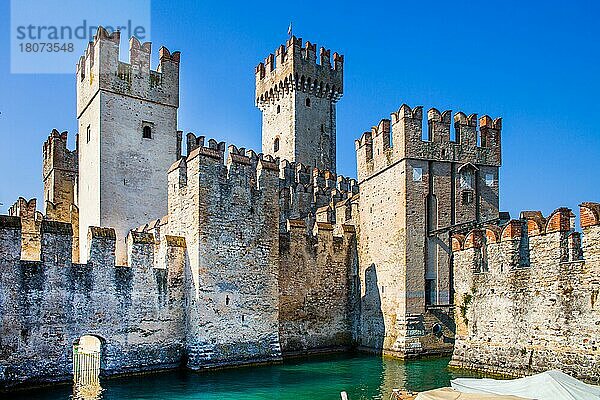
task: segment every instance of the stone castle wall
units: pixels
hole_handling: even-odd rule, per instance
[[[0,355],[0,388],[70,379],[72,369],[72,345],[84,334],[97,335],[103,343],[101,372],[108,375],[181,366],[196,369],[282,360],[282,353],[308,353],[350,347],[355,341],[354,320],[357,311],[356,246],[353,226],[343,224],[352,221],[349,184],[344,177],[337,180],[346,198],[339,201],[336,187],[325,188],[324,174],[318,171],[312,176],[314,193],[327,199],[323,204],[337,201],[338,223],[327,222],[336,218],[328,207],[312,217],[315,233],[307,229],[306,220],[290,220],[290,232],[280,233],[281,192],[289,188],[277,162],[270,157],[230,145],[226,153],[224,143],[188,135],[188,155],[172,165],[168,173],[168,215],[129,232],[127,243],[129,266],[115,266],[118,237],[114,229],[90,227],[86,244],[88,264],[74,264],[77,235],[72,224],[51,220],[61,215],[36,212],[36,200],[19,199],[0,223],[0,259],[2,278],[0,312],[7,351]],[[315,211],[316,196],[308,202],[303,212]]]
[[[449,228],[461,224],[498,219],[498,168],[500,164],[500,119],[493,121],[488,117],[467,116],[460,111],[454,115],[455,138],[451,139],[451,112],[432,109],[427,113],[427,140],[423,136],[423,109],[403,105],[390,118],[382,120],[356,142],[359,187],[358,206],[358,247],[361,289],[360,342],[368,350],[403,356],[451,352],[454,334],[453,311],[451,295],[451,277]],[[467,174],[470,179],[467,186],[462,176]],[[492,175],[486,183],[485,175]]]
[[[253,152],[230,145],[225,164],[225,144],[210,139],[205,147],[203,137],[195,139],[197,146],[190,153],[172,166],[169,172],[169,222],[166,231],[185,237],[188,244],[189,263],[192,279],[190,312],[188,316],[188,367],[196,368],[265,361],[281,360],[278,330],[278,284],[277,279],[279,263],[279,205],[278,201],[279,179],[278,166],[270,156],[257,155]]]
[[[356,295],[358,287],[358,277],[355,234],[354,227],[350,225],[342,225],[342,235],[334,234],[334,225],[326,222],[317,222],[314,236],[306,232],[306,223],[302,220],[288,220],[288,232],[280,234],[279,303],[279,331],[283,354],[309,353],[322,350],[345,349],[352,347],[356,340],[354,320],[359,308]]]
[[[67,134],[53,131],[44,146],[45,216],[36,210],[36,200],[19,199],[0,220],[0,388],[70,379],[72,372],[72,345],[83,335],[92,334],[102,339],[102,373],[115,374],[184,366],[195,369],[278,361],[284,356],[358,347],[369,351],[407,357],[454,351],[452,365],[521,376],[555,366],[593,382],[599,375],[598,329],[600,205],[585,202],[580,210],[584,239],[571,228],[572,212],[561,208],[546,219],[538,212],[523,212],[521,220],[502,224],[498,207],[502,120],[429,109],[424,129],[423,108],[403,106],[356,141],[358,181],[335,175],[336,153],[335,105],[343,93],[343,56],[321,47],[317,64],[316,45],[293,37],[256,68],[256,102],[263,114],[263,154],[187,134],[187,156],[181,158],[181,132],[176,130],[179,95],[179,53],[160,48],[158,70],[150,69],[151,44],[130,40],[129,64],[119,61],[119,34],[100,29],[77,66],[78,149],[66,150]],[[151,128],[151,138],[143,137],[145,127]]]
[[[280,232],[287,232],[287,219],[301,219],[305,221],[307,232],[312,232],[316,221],[335,224],[338,229],[344,224],[352,224],[353,214],[351,203],[356,200],[356,196],[359,190],[356,180],[335,174],[329,171],[310,167],[300,163],[293,163],[283,160],[280,164]]]
[[[600,335],[599,279],[600,271],[600,203],[582,203],[580,215],[583,237],[572,229],[573,213],[567,209],[558,209],[546,219],[538,212],[523,212],[521,220],[511,221],[501,229],[496,226],[472,231],[465,236],[457,235],[453,236],[457,336],[451,366],[518,376],[532,374],[555,368],[581,379],[598,383],[600,375],[600,353],[598,339]]]
[[[90,254],[88,264],[72,264],[72,228],[70,224],[45,220],[41,221],[41,234],[40,259],[36,261],[21,260],[21,244],[23,237],[20,217],[0,216],[0,320],[2,343],[0,354],[0,387],[7,388],[19,385],[68,380],[72,375],[72,360],[73,344],[82,336],[87,334],[97,336],[102,342],[102,374],[135,372],[177,367],[184,353],[185,319],[186,305],[182,283],[185,263],[185,244],[183,239],[170,237],[162,244],[165,261],[160,268],[154,268],[153,260],[156,256],[153,235],[145,233],[132,233],[128,238],[128,251],[132,261],[129,267],[115,267],[115,233],[112,229],[91,227],[88,233]]]
[[[20,218],[20,223],[22,235],[20,242],[21,254],[22,260],[35,261],[40,260],[41,242],[41,223],[43,219],[43,214],[37,210],[37,199],[33,199],[27,200],[21,197],[8,209],[8,215]]]
[[[67,131],[60,133],[56,130],[53,130],[43,145],[43,170],[44,192],[44,208],[46,214],[51,214],[53,220],[64,222],[72,222],[72,206],[77,203],[78,158],[77,149],[70,151],[67,147]]]

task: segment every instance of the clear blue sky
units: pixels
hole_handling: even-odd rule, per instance
[[[497,5],[461,1],[315,2],[286,2],[249,1],[182,4],[156,0],[152,2],[152,38],[156,52],[162,43],[170,49],[182,51],[179,128],[249,148],[260,149],[260,111],[254,107],[254,66],[286,39],[288,23],[293,19],[295,35],[345,54],[345,95],[338,104],[338,172],[355,177],[354,139],[404,103],[503,118],[503,165],[501,169],[501,208],[516,217],[521,209],[540,209],[546,214],[561,205],[576,209],[580,201],[600,201],[600,23],[600,7],[596,1],[552,2],[497,1]],[[9,2],[0,0],[0,194],[0,214],[19,196],[42,198],[41,145],[52,128],[70,131],[72,141],[76,128],[74,74],[10,75],[9,44]]]

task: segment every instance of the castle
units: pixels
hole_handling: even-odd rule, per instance
[[[501,119],[429,109],[425,129],[423,108],[403,105],[356,140],[358,179],[336,175],[336,104],[343,94],[344,56],[320,47],[293,36],[255,68],[256,104],[262,113],[262,153],[177,130],[180,53],[160,48],[158,70],[150,68],[151,44],[130,39],[129,64],[119,60],[120,34],[100,28],[77,65],[77,147],[72,151],[67,148],[67,133],[54,130],[43,145],[44,213],[37,211],[36,200],[19,199],[0,220],[0,388],[9,388],[73,378],[73,346],[86,334],[101,340],[101,372],[106,375],[181,367],[199,369],[283,360],[286,356],[354,348],[401,357],[451,353],[454,366],[518,375],[556,366],[592,382],[600,376],[598,280],[600,269],[600,204],[582,203],[583,244],[573,226],[571,210],[559,209],[546,219],[538,212],[524,212],[518,221],[499,211],[499,168],[501,164]]]

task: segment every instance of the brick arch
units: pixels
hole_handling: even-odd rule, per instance
[[[452,236],[451,241],[452,250],[453,252],[462,250],[464,245],[465,237],[465,236],[460,234],[456,234]]]
[[[564,207],[556,209],[547,219],[547,222],[545,228],[546,233],[559,232],[569,231],[571,228],[571,219],[575,217],[575,216],[570,209]]]
[[[580,204],[580,223],[582,228],[584,228],[600,224],[600,203],[585,202],[585,203]]]
[[[485,234],[486,242],[489,243],[497,243],[500,241],[501,235],[501,228],[496,226],[489,226],[485,228]]]

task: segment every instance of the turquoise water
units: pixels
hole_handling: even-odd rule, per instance
[[[345,390],[351,400],[366,399],[388,399],[393,388],[405,388],[416,392],[449,385],[449,380],[461,374],[447,370],[448,358],[403,361],[377,356],[358,354],[347,354],[288,360],[282,364],[266,366],[253,366],[200,373],[177,371],[101,380],[102,394],[94,399],[134,399],[147,400],[162,399],[185,400],[197,399],[208,400],[254,400],[258,399],[329,400],[340,400],[340,391]],[[7,397],[16,399],[71,399],[74,391],[69,384],[32,391],[21,392]]]

